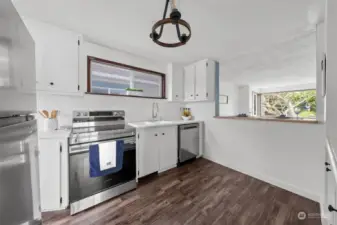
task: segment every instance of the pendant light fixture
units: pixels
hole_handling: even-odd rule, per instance
[[[184,20],[181,19],[181,14],[177,8],[176,1],[176,0],[166,0],[165,8],[164,10],[163,19],[158,21],[153,25],[151,35],[150,33],[150,38],[157,44],[163,47],[178,47],[184,45],[190,40],[191,36],[191,28],[189,24]],[[167,43],[160,41],[161,36],[162,37],[164,26],[168,24],[172,24],[176,29],[178,42],[172,43]],[[171,1],[171,11],[170,16],[169,18],[165,18],[168,10],[169,2]],[[185,27],[188,31],[188,34],[182,33],[181,35],[181,27]],[[160,29],[159,34],[155,31],[160,27]]]

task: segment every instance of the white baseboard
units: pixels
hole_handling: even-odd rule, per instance
[[[307,191],[290,184],[284,182],[264,174],[252,171],[247,171],[241,168],[237,165],[226,164],[220,161],[219,159],[210,157],[206,155],[202,156],[209,160],[219,164],[237,171],[247,175],[255,178],[273,185],[278,187],[296,194],[304,197],[308,199],[312,200],[316,202],[320,202],[320,198],[321,197],[316,194]]]

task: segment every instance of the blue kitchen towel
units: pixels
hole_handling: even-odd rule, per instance
[[[90,172],[89,170],[90,177],[96,177],[105,176],[110,174],[119,172],[122,168],[123,167],[124,147],[124,142],[123,140],[120,140],[116,141],[116,167],[101,171],[100,169],[99,154],[99,144],[93,145],[92,144],[89,148],[89,154]]]

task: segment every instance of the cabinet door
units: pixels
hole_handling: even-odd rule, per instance
[[[196,62],[195,77],[195,99],[198,101],[202,101],[207,100],[207,62],[208,61],[204,60],[197,63]]]
[[[160,168],[160,172],[162,172],[168,169],[170,169],[176,166],[178,157],[178,149],[177,126],[172,126],[174,127],[166,127],[160,128],[160,150],[159,155],[160,163],[159,161]]]
[[[59,210],[61,206],[61,164],[60,143],[58,140],[48,139],[40,139],[39,144],[39,152],[40,150],[39,158],[40,180],[41,207],[42,211],[46,211]]]
[[[184,77],[184,70],[183,66],[176,64],[170,63],[168,66],[166,77],[167,89],[167,96],[169,101],[174,101],[179,102],[184,100],[184,94],[183,89],[184,89],[183,85]]]
[[[60,166],[61,164],[60,173],[60,188],[61,186],[60,194],[62,199],[61,208],[62,209],[64,209],[68,207],[69,203],[69,162],[68,145],[68,141],[69,140],[65,139],[59,142],[61,154],[60,159]]]
[[[337,41],[336,43],[337,37],[337,1],[332,0],[328,0],[327,3],[327,21],[326,19],[327,25],[326,38],[327,42],[326,49],[327,52],[326,79],[327,90],[326,95],[326,126],[327,132],[326,134],[330,141],[332,146],[337,146],[337,121],[336,117],[337,111],[337,88],[335,87],[337,83]]]
[[[179,71],[179,68],[174,68],[174,72],[172,78],[172,99],[175,101],[183,101],[184,99],[184,95],[183,91],[184,87],[183,71],[182,67]]]
[[[206,76],[207,82],[207,91],[206,96],[208,101],[215,101],[216,80],[217,74],[216,76],[217,70],[217,66],[218,66],[216,62],[211,60],[207,60],[206,64],[207,70],[207,78]]]
[[[36,87],[36,83],[35,58],[35,46],[33,40],[24,24],[20,22],[20,23],[15,24],[12,28],[15,33],[19,38],[13,39],[11,45],[15,46],[10,48],[9,53],[11,62],[10,69],[11,73],[15,75],[15,86],[20,90],[26,92],[35,92]],[[2,42],[0,39],[0,43]]]
[[[327,207],[326,211],[327,215],[328,213],[327,218],[331,224],[335,224],[334,221],[335,221],[335,217],[334,213],[330,212],[327,210],[329,205],[333,206],[334,208],[336,205],[335,199],[336,189],[336,185],[334,182],[334,176],[332,171],[328,172],[327,173],[327,203],[326,207]]]
[[[31,20],[26,20],[27,26],[31,33],[35,41],[36,51],[36,70],[37,84],[36,86],[38,90],[56,92],[60,92],[73,93],[78,92],[79,78],[79,48],[78,44],[79,36],[75,33],[52,26],[48,24]]]
[[[195,100],[195,65],[193,64],[194,65],[190,65],[184,68],[184,90],[185,100],[189,101],[191,100]]]
[[[159,140],[160,131],[156,128],[148,128],[141,132],[140,131],[139,142],[139,154],[139,177],[142,177],[158,171],[159,169],[159,145],[161,144]]]

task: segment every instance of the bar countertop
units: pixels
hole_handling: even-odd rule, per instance
[[[229,116],[216,116],[213,118],[220,119],[224,119],[241,120],[266,121],[280,122],[293,123],[298,123],[315,124],[319,124],[322,123],[318,121],[313,119],[306,119],[288,118],[280,118],[262,117],[251,117],[253,116],[247,117]]]

